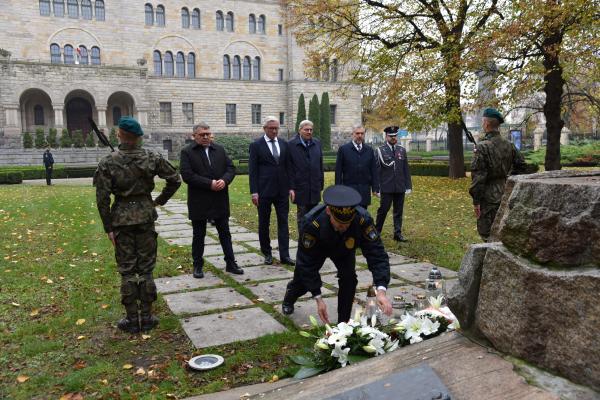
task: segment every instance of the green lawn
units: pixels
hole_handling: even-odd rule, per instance
[[[113,326],[123,313],[118,294],[119,280],[110,243],[103,232],[96,209],[94,192],[92,187],[0,185],[0,385],[0,398],[28,399],[35,398],[57,398],[68,393],[81,393],[86,398],[166,398],[169,393],[180,398],[268,380],[274,375],[284,376],[288,354],[295,354],[310,343],[295,332],[290,322],[268,305],[260,304],[261,308],[292,330],[288,333],[273,335],[256,340],[202,350],[224,355],[227,360],[224,366],[210,373],[194,373],[186,369],[185,360],[198,353],[188,340],[175,317],[168,312],[162,296],[157,303],[162,325],[147,338],[124,335]],[[468,181],[429,177],[414,177],[414,193],[407,198],[405,213],[405,234],[410,241],[399,246],[391,240],[391,213],[388,218],[383,237],[387,249],[457,270],[467,244],[478,241],[469,198],[467,193]],[[257,216],[248,191],[248,176],[238,176],[231,188],[232,213],[241,225],[256,230]],[[191,271],[190,248],[168,246],[161,239],[156,276],[172,276]],[[207,266],[212,271],[243,294],[250,296],[248,292],[220,270]],[[291,237],[297,238],[294,205],[290,213]],[[186,197],[185,185],[175,196],[182,199]],[[327,185],[332,184],[333,174],[327,173]],[[369,210],[374,214],[378,205],[376,200]],[[129,364],[133,369],[122,369]]]

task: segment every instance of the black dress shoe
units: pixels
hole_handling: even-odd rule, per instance
[[[272,255],[265,255],[264,258],[264,264],[269,265],[273,264],[273,259]]]
[[[295,265],[295,261],[289,257],[288,257],[281,259],[281,263],[284,264],[293,266]]]
[[[229,273],[241,275],[245,273],[244,272],[243,269],[239,267],[235,261],[227,263],[226,268],[226,272],[230,272]]]
[[[135,318],[137,319],[129,318],[126,317],[118,321],[117,325],[118,329],[128,333],[135,334],[140,332],[139,321],[139,319]]]
[[[401,235],[394,235],[393,240],[400,242],[405,242],[409,241],[407,239],[403,237],[403,235],[399,234]]]
[[[294,305],[292,304],[282,303],[282,311],[284,315],[289,315],[293,313],[294,311]]]
[[[152,315],[148,315],[150,316],[142,316],[141,321],[141,329],[143,332],[147,332],[159,325],[159,320],[156,316]]]
[[[200,279],[204,277],[203,269],[202,267],[194,266],[193,275],[194,278]]]

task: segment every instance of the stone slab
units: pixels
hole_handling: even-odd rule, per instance
[[[390,265],[395,265],[409,263],[414,263],[416,260],[410,258],[405,256],[389,252],[388,253],[388,254]]]
[[[185,230],[190,230],[192,226],[186,223],[173,223],[175,224],[171,224],[155,225],[155,227],[156,231],[161,234],[167,232]]]
[[[242,241],[240,242],[254,241],[258,239],[258,234],[256,233],[250,232],[247,232],[243,233],[233,233],[231,234],[232,238],[232,241]]]
[[[156,225],[158,226],[162,226],[176,224],[191,224],[191,222],[187,217],[177,218],[172,218],[169,216],[159,216],[158,220],[156,221]]]
[[[315,301],[307,297],[306,301],[297,301],[294,306],[294,313],[286,316],[294,322],[294,324],[301,328],[306,328],[310,327],[309,315],[315,317],[320,325],[324,324],[319,318]],[[327,307],[328,316],[331,323],[336,323],[338,318],[337,311],[337,296],[333,297],[322,298]],[[356,310],[359,305],[355,302],[350,316],[353,317]],[[282,313],[281,306],[277,305],[275,308],[278,312]]]
[[[239,267],[246,267],[260,265],[264,265],[264,257],[255,253],[247,253],[243,254],[236,254],[236,261]],[[225,268],[226,264],[225,259],[221,256],[213,256],[204,258],[213,265],[218,268]]]
[[[240,294],[233,289],[229,288],[220,288],[216,289],[210,289],[167,295],[163,297],[174,314],[195,313],[200,313],[213,310],[250,305],[254,304],[244,296]]]
[[[183,237],[185,238],[180,238],[166,239],[167,243],[169,243],[171,245],[188,246],[192,244],[192,237]]]
[[[357,270],[356,273],[358,282],[357,289],[359,291],[368,289],[368,287],[373,285],[373,280],[372,273],[368,270]],[[333,274],[329,275],[324,275],[321,277],[323,282],[331,285],[337,288],[339,287],[338,282],[338,278]]]
[[[286,331],[286,328],[269,315],[259,308],[246,309],[216,314],[195,317],[182,320],[182,326],[196,348],[202,348],[221,345],[229,343],[257,338],[267,334],[282,332]]]
[[[246,244],[259,250],[260,250],[260,243],[257,239],[253,241],[248,241]],[[279,244],[277,239],[272,239],[270,243],[273,250],[274,249],[278,249]],[[298,242],[294,240],[290,239],[289,242],[289,247],[290,249],[299,247],[298,246]]]
[[[243,283],[250,281],[260,281],[276,279],[283,279],[290,280],[293,276],[293,272],[290,271],[280,266],[274,265],[263,265],[259,266],[256,266],[249,268],[244,269],[244,275],[232,275],[232,278],[239,282]]]
[[[251,290],[257,297],[263,299],[263,302],[271,304],[281,302],[285,294],[287,284],[289,280],[282,280],[270,282],[260,283],[256,285],[248,285],[247,288]],[[326,295],[332,293],[331,291],[324,287],[322,287],[321,290],[323,295]],[[304,298],[310,298],[312,294],[308,293],[301,297]]]
[[[182,229],[166,231],[160,232],[160,236],[164,238],[170,239],[175,238],[191,237],[193,236],[193,232],[190,225],[185,225],[185,229]]]
[[[411,282],[416,283],[424,284],[428,276],[430,271],[434,265],[429,263],[408,263],[410,264],[392,265],[390,267],[391,272],[404,279]],[[445,280],[458,277],[456,272],[442,267],[438,267]]]
[[[162,213],[162,217],[156,222],[160,223],[162,222],[161,219],[167,220],[170,219],[183,219],[189,221],[189,219],[186,210],[186,212],[182,214],[180,213]]]
[[[246,233],[250,232],[249,230],[241,226],[230,223],[229,228],[231,234],[236,233]],[[218,232],[216,228],[209,223],[208,225],[207,223],[207,232],[213,235],[217,236]]]
[[[157,287],[158,293],[169,293],[200,288],[221,285],[225,283],[209,271],[205,271],[205,276],[201,279],[196,279],[190,274],[170,277],[158,278],[154,280]]]
[[[207,257],[211,256],[222,255],[224,254],[222,248],[220,244],[214,244],[216,245],[211,245],[205,246],[204,251],[204,256]],[[232,248],[233,248],[234,254],[247,253],[249,250],[242,246],[233,243]]]

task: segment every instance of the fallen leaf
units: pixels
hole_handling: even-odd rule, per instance
[[[31,311],[30,316],[33,316],[31,317],[39,315],[39,309],[35,309]]]
[[[62,395],[59,400],[82,400],[84,399],[82,395],[79,393],[67,393],[63,395]]]
[[[147,340],[151,338],[151,337],[152,336],[143,334],[142,337],[143,340]]]
[[[13,302],[10,304],[16,307],[18,307],[21,305],[19,303]]]
[[[146,370],[145,372],[144,368],[141,367],[137,369],[135,373],[137,375],[144,375],[146,374]]]
[[[132,369],[133,367],[133,365],[131,364],[124,364],[122,368],[126,370]]]
[[[269,382],[269,383],[273,383],[278,381],[279,379],[280,378],[276,375],[273,375],[270,381]]]
[[[86,338],[86,336],[82,335],[81,335],[77,337],[77,340],[82,340]]]
[[[102,309],[106,309],[110,306],[107,304],[102,304],[101,307]]]
[[[108,385],[108,381],[107,379],[103,379],[99,381],[104,385]]]
[[[53,284],[53,281],[51,279],[47,279],[46,282],[46,283],[51,284]]]
[[[84,319],[79,319],[76,321],[76,325],[82,325],[87,321]]]
[[[73,366],[73,368],[77,370],[84,369],[87,365],[85,361],[83,360],[78,360]]]
[[[23,383],[29,380],[30,379],[29,376],[21,375],[20,374],[17,378],[17,382],[19,383]]]

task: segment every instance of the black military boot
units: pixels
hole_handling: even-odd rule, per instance
[[[135,334],[140,332],[140,321],[138,315],[138,308],[136,303],[125,305],[126,311],[126,316],[118,321],[117,325],[118,329],[131,334]]]
[[[148,302],[141,302],[141,331],[145,332],[149,331],[159,325],[159,319],[151,313],[152,303]]]

